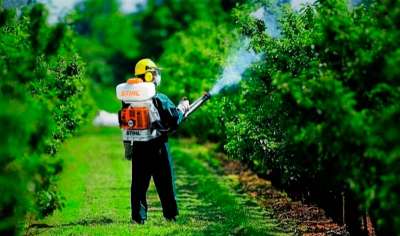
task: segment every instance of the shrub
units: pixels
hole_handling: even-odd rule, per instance
[[[58,145],[84,122],[90,111],[90,99],[87,98],[85,77],[83,75],[83,65],[71,43],[71,31],[61,23],[54,26],[47,26],[47,12],[43,5],[37,4],[24,8],[21,14],[17,15],[14,9],[0,9],[0,123],[2,134],[0,145],[0,184],[2,191],[0,199],[0,233],[6,235],[17,234],[17,227],[27,212],[39,217],[47,215],[62,205],[53,183],[56,174],[61,171],[61,161],[52,156],[56,151]]]
[[[399,144],[394,141],[399,139],[399,127],[396,123],[399,111],[398,103],[400,84],[395,78],[399,77],[400,71],[396,65],[400,60],[398,43],[399,33],[398,23],[400,6],[398,1],[369,2],[358,6],[349,7],[346,1],[336,0],[326,0],[304,8],[299,12],[294,12],[288,7],[284,7],[280,18],[282,38],[272,38],[266,34],[259,21],[252,19],[240,9],[235,13],[241,25],[243,33],[251,37],[253,49],[264,54],[264,59],[252,69],[251,78],[243,83],[239,98],[226,101],[224,108],[224,118],[228,141],[225,147],[230,154],[250,163],[261,173],[268,174],[280,185],[304,197],[312,197],[318,200],[339,198],[341,192],[345,192],[349,202],[356,202],[355,207],[347,210],[348,225],[355,226],[358,217],[353,218],[352,214],[358,215],[367,210],[372,215],[380,235],[395,235],[400,233],[400,212],[398,207],[400,199],[396,194],[400,186],[397,176],[400,172],[399,164]],[[352,228],[352,233],[357,233],[357,229]]]

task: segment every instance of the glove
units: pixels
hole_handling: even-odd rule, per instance
[[[183,98],[179,103],[177,107],[177,110],[178,108],[181,112],[182,110],[182,113],[186,113],[190,108],[189,100],[187,98]]]

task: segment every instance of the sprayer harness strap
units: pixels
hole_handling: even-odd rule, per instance
[[[165,130],[169,131],[173,131],[177,129],[180,122],[181,117],[180,112],[170,100],[164,95],[158,92],[154,98],[155,102],[155,106],[159,111],[160,116],[161,120],[161,123]]]
[[[161,105],[159,99],[156,98],[156,96],[152,98],[154,106],[155,106],[158,111],[161,120],[159,122],[152,124],[154,129],[156,129],[162,133],[162,134],[166,134],[169,130],[170,129],[166,128],[163,121],[165,120],[164,109],[163,111],[162,103]]]

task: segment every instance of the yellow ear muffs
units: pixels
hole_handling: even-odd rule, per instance
[[[153,80],[153,74],[150,72],[146,72],[144,76],[144,80],[147,82],[152,82]]]

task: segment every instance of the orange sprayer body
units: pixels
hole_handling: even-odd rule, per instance
[[[149,111],[147,107],[128,107],[121,110],[121,128],[131,130],[141,130],[148,129],[150,126],[149,115]]]

